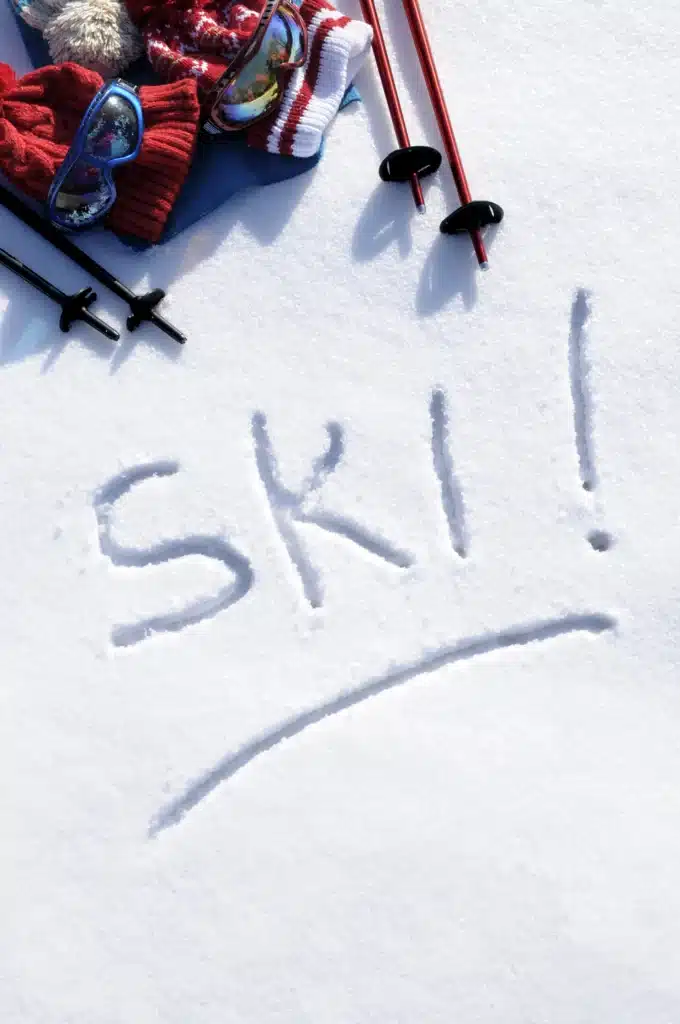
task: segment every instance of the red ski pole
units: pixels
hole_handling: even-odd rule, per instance
[[[373,0],[360,0],[364,19],[371,27],[373,31],[372,48],[397,139],[401,148],[390,153],[381,163],[379,173],[382,180],[387,181],[410,182],[414,202],[419,213],[426,211],[420,179],[436,171],[441,163],[441,154],[435,149],[425,146],[411,146],[402,109],[387,52],[378,14]]]
[[[503,217],[503,209],[491,201],[473,201],[456,140],[418,0],[402,0],[404,8],[446,152],[462,205],[443,221],[440,228],[443,233],[452,234],[469,232],[478,261],[482,268],[488,267],[488,259],[480,228],[493,223],[500,223]]]

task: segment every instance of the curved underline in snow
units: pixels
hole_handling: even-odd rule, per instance
[[[384,692],[449,665],[467,661],[499,650],[543,642],[574,633],[598,634],[614,629],[617,623],[610,615],[590,613],[564,616],[465,639],[457,644],[441,648],[414,661],[394,668],[327,701],[301,712],[254,738],[223,757],[210,770],[194,781],[177,797],[160,810],[149,826],[149,836],[154,837],[163,831],[176,825],[219,786],[260,756],[270,751],[284,741],[292,739],[319,722],[340,713]]]

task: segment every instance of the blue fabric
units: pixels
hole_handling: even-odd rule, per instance
[[[248,188],[264,186],[294,177],[313,169],[321,159],[323,147],[313,157],[301,158],[284,156],[249,147],[241,136],[199,138],[194,159],[185,183],[166,225],[160,244],[164,244],[181,232],[213,212],[236,193]],[[33,66],[37,68],[51,63],[48,48],[40,32],[27,25],[25,21],[17,15],[18,26]],[[125,79],[137,85],[157,84],[159,80],[146,59],[143,58],[125,72]],[[128,247],[137,251],[143,251],[151,247],[150,242],[119,235],[120,240]],[[361,98],[352,85],[343,98],[342,107]]]

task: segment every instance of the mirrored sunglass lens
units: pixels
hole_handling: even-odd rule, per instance
[[[98,111],[85,139],[84,152],[99,159],[108,160],[128,156],[135,151],[139,138],[139,124],[135,110],[131,103],[122,96],[112,95],[104,103]]]
[[[303,45],[302,34],[293,20],[277,12],[270,22],[258,50],[223,95],[220,108],[225,121],[235,124],[246,124],[263,115],[278,97],[280,88],[277,71],[281,65],[300,58]]]
[[[75,227],[94,221],[104,212],[110,197],[110,191],[106,180],[98,169],[79,162],[73,167],[64,180],[55,200],[54,207],[62,222],[66,222]]]
[[[305,46],[303,30],[297,20],[292,17],[287,17],[287,22],[290,38],[290,55],[289,60],[293,63],[298,63],[303,59]]]

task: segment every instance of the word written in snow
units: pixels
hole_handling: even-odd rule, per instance
[[[316,507],[315,500],[328,477],[337,470],[345,454],[344,430],[337,422],[325,425],[328,441],[325,450],[313,462],[311,471],[298,491],[293,491],[283,484],[264,415],[256,413],[251,424],[256,466],[275,526],[293,570],[299,579],[304,599],[313,609],[323,606],[324,590],[322,575],[309,553],[302,535],[305,527],[312,526],[333,536],[343,538],[369,554],[398,569],[406,569],[414,563],[413,555],[351,519]],[[95,495],[94,508],[98,524],[101,551],[116,566],[140,568],[159,565],[193,555],[211,558],[223,564],[232,579],[216,593],[193,601],[181,610],[158,614],[134,623],[118,625],[112,630],[112,643],[119,647],[131,646],[156,633],[178,631],[222,612],[243,598],[254,585],[254,572],[249,558],[222,536],[196,535],[165,541],[145,549],[126,547],[118,543],[113,536],[114,508],[133,488],[152,478],[173,476],[179,472],[179,463],[172,461],[159,461],[127,469],[107,482]],[[455,553],[464,558],[469,545],[465,520],[462,492],[455,476],[449,446],[449,429],[446,399],[442,391],[435,391],[431,398],[432,454],[444,514]]]
[[[324,605],[323,579],[304,542],[304,527],[311,526],[347,541],[397,569],[406,569],[415,562],[413,554],[351,519],[318,507],[316,500],[327,478],[336,471],[346,454],[343,427],[333,422],[326,424],[327,448],[312,462],[311,471],[298,491],[291,490],[283,483],[264,415],[257,412],[252,418],[251,427],[256,465],[276,530],[302,590],[303,598],[314,609]],[[254,584],[254,572],[249,558],[222,536],[196,535],[163,542],[146,549],[124,547],[114,540],[112,526],[114,506],[134,487],[153,477],[172,476],[179,472],[179,463],[168,461],[133,467],[112,478],[97,493],[93,504],[98,523],[101,550],[115,565],[140,568],[198,555],[221,562],[232,578],[213,595],[195,600],[180,610],[155,615],[137,622],[114,627],[111,641],[118,647],[131,646],[156,633],[178,631],[222,612],[246,596]],[[446,394],[435,389],[429,402],[432,467],[438,483],[441,506],[454,554],[463,559],[469,554],[470,541],[463,490],[456,473],[451,450],[449,411]],[[572,389],[577,446],[584,490],[595,487],[590,426],[590,409],[582,369],[583,333],[588,311],[584,296],[579,293],[573,307],[571,339]],[[595,550],[606,551],[612,540],[602,531],[592,531],[588,539]]]

